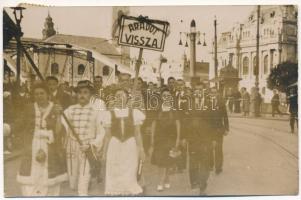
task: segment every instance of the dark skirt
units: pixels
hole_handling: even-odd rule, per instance
[[[164,168],[168,168],[175,164],[175,159],[169,156],[169,153],[172,148],[175,147],[176,138],[174,137],[159,137],[161,138],[156,138],[155,141],[153,153],[151,159],[151,163],[156,166]]]

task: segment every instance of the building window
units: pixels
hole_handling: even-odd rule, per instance
[[[83,75],[85,71],[85,66],[83,64],[79,64],[78,66],[78,70],[76,71],[78,71],[78,75]]]
[[[267,54],[264,58],[264,74],[267,74],[268,72],[268,56]]]
[[[103,76],[108,76],[110,72],[109,66],[105,65],[103,68],[103,73],[102,71]]]
[[[243,67],[242,74],[244,75],[248,75],[249,71],[249,58],[248,57],[244,57],[243,60]]]
[[[51,66],[51,75],[58,75],[59,73],[59,67],[58,63],[52,63]]]

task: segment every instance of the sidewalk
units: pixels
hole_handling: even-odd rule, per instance
[[[260,119],[273,120],[288,121],[289,119],[289,114],[282,114],[281,116],[277,115],[274,116],[276,117],[272,117],[271,113],[262,113],[260,117],[254,117],[251,112],[250,115],[246,117],[241,113],[230,113],[228,112],[229,119],[230,118],[245,118]]]

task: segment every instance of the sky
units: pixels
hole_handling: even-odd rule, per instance
[[[206,36],[207,47],[201,46],[197,46],[196,50],[197,54],[197,61],[208,61],[213,58],[209,53],[212,49],[212,43],[214,35],[214,28],[213,23],[215,15],[217,20],[217,34],[230,30],[235,23],[244,21],[255,7],[253,6],[207,6],[202,5],[198,6],[156,6],[130,7],[130,15],[135,16],[143,15],[152,19],[156,19],[170,22],[170,34],[166,40],[164,52],[160,52],[145,50],[142,56],[150,62],[159,58],[161,53],[171,61],[179,61],[185,51],[189,55],[189,49],[178,45],[180,37],[179,32],[188,32],[190,29],[190,21],[195,18],[197,31],[204,32]],[[98,37],[104,37],[110,39],[111,21],[111,7],[30,7],[23,11],[22,29],[24,33],[24,37],[38,38],[42,38],[42,30],[44,26],[45,19],[49,12],[53,20],[55,29],[62,34],[80,35]],[[138,50],[132,50],[132,57],[138,57]],[[11,9],[6,9],[10,15],[12,18],[12,13]],[[182,41],[185,43],[184,36]],[[203,44],[203,37],[201,41]]]

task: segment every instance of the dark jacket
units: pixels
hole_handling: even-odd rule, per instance
[[[279,94],[275,94],[275,96],[274,94],[271,100],[272,107],[273,106],[279,106],[280,102],[280,99]]]
[[[68,108],[72,103],[72,97],[68,94],[65,92],[61,90],[57,90],[57,92],[55,96],[51,95],[50,94],[50,98],[52,102],[60,104],[63,108],[64,109]]]
[[[213,100],[211,97],[209,100],[208,108],[209,112],[209,117],[210,125],[213,131],[220,131],[224,132],[225,131],[229,131],[229,122],[228,118],[227,111],[224,100],[222,97],[219,96],[215,99],[217,100]]]

